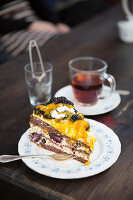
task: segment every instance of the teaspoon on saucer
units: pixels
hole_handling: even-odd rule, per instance
[[[126,90],[114,90],[121,95],[129,95],[130,93],[130,91]]]

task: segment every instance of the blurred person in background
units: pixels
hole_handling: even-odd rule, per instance
[[[102,11],[109,7],[109,3],[107,1],[111,2],[115,0],[0,0],[0,53],[0,63],[12,57],[16,56],[26,49],[30,40],[33,39],[37,41],[39,46],[43,45],[51,38],[60,33],[67,33],[72,29],[69,27],[73,27],[85,20]]]
[[[29,41],[33,39],[37,41],[39,46],[43,45],[45,43],[51,38],[57,34],[60,33],[67,33],[70,31],[70,27],[68,25],[61,23],[55,23],[51,21],[53,20],[48,20],[47,16],[51,16],[51,13],[47,7],[48,6],[42,5],[43,0],[41,1],[35,0],[37,1],[31,0],[32,1],[20,0],[0,0],[0,63],[1,63],[7,60],[12,57],[14,57],[21,53],[24,49],[25,50],[28,45]],[[40,16],[38,14],[42,9],[42,12]]]

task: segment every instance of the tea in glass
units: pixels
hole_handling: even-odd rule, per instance
[[[92,74],[80,73],[74,76],[71,82],[72,87],[74,95],[77,101],[84,104],[95,104],[98,100],[98,95],[100,95],[101,94],[103,81],[101,80],[100,75],[96,74]]]

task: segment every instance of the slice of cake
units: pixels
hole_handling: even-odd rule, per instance
[[[92,134],[90,130],[90,126],[88,122],[84,120],[84,116],[76,110],[73,103],[65,98],[66,97],[54,97],[50,99],[50,101],[45,105],[40,105],[38,106],[34,109],[30,119],[30,135],[31,141],[38,145],[38,146],[43,148],[54,152],[70,154],[74,155],[74,159],[86,164],[87,165],[89,165],[89,158],[91,153],[94,149],[94,144],[96,139],[94,135]]]

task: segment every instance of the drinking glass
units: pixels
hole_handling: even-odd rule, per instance
[[[33,63],[34,69],[34,73],[31,69],[31,68],[30,64],[27,64],[24,68],[25,74],[25,78],[28,90],[29,98],[30,102],[32,106],[36,106],[41,104],[45,104],[51,97],[51,93],[52,79],[52,72],[53,68],[52,64],[44,62],[43,64],[44,68],[44,71],[42,72],[41,64],[39,62],[35,62]],[[41,76],[41,80],[40,78]],[[43,75],[45,76],[42,76]]]
[[[77,58],[70,60],[68,64],[69,66],[69,68],[71,83],[72,88],[75,99],[77,102],[78,103],[83,106],[91,106],[96,104],[99,98],[100,99],[104,99],[110,96],[115,89],[116,87],[116,83],[114,77],[106,72],[107,70],[107,63],[104,61],[98,58],[92,57],[77,57]],[[104,81],[106,80],[109,82],[110,86],[110,92],[105,96],[101,96],[104,85]]]

